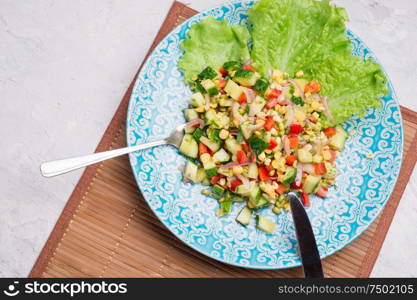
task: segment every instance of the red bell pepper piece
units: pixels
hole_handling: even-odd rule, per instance
[[[289,140],[290,148],[296,148],[298,146],[299,142],[298,136],[289,136],[288,138]]]
[[[265,130],[270,131],[274,126],[275,122],[271,116],[267,116],[266,119],[264,126]]]
[[[226,77],[228,75],[228,71],[226,69],[222,68],[220,68],[219,71],[221,73],[222,77]]]
[[[321,175],[325,174],[327,170],[326,169],[325,163],[321,162],[322,163],[316,163],[314,164],[315,174],[317,175]]]
[[[303,127],[299,124],[290,124],[289,129],[289,134],[292,134],[297,135],[303,132],[304,131]]]
[[[247,103],[247,98],[245,93],[242,93],[240,97],[239,96],[238,101],[240,104]]]
[[[322,198],[325,198],[327,196],[328,192],[328,187],[324,186],[320,186],[316,193],[316,195]]]
[[[240,150],[236,152],[237,159],[239,163],[243,163],[247,161],[247,158],[245,152],[241,150]]]
[[[272,150],[279,144],[275,141],[277,140],[271,139],[270,139],[268,148],[266,149]]]
[[[281,95],[282,91],[278,89],[272,89],[269,93],[267,97],[269,101],[270,100],[271,101],[278,98]]]
[[[324,133],[327,137],[331,137],[335,135],[336,133],[336,129],[333,127],[329,127],[327,128],[323,131]]]
[[[269,180],[270,176],[269,177],[268,171],[265,166],[260,166],[258,169],[259,173],[259,177],[261,181],[265,181]]]
[[[243,183],[242,181],[235,179],[237,180],[233,180],[231,183],[231,185],[230,190],[234,192],[238,186],[242,185]]]
[[[279,185],[278,183],[278,187],[275,191],[279,194],[281,195],[283,194],[287,191],[288,187],[281,183]]]
[[[287,157],[286,160],[286,164],[290,166],[293,166],[295,161],[298,159],[293,155],[291,155]]]
[[[204,144],[203,143],[199,143],[199,156],[201,156],[203,154],[207,153],[211,155],[214,153]]]
[[[302,194],[301,192],[301,198],[303,202],[304,206],[310,206],[310,200],[308,194],[307,194],[303,192]]]
[[[254,72],[256,72],[256,70],[253,66],[249,65],[245,66],[244,65],[243,69],[248,70]]]

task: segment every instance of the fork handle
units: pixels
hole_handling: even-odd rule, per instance
[[[41,173],[44,177],[51,177],[59,175],[84,167],[109,159],[133,152],[157,146],[167,144],[167,140],[161,140],[152,142],[129,147],[122,148],[113,150],[96,153],[88,155],[64,159],[46,162],[42,163],[40,167]]]

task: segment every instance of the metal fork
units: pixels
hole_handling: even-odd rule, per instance
[[[84,167],[109,159],[133,152],[149,148],[167,144],[171,145],[179,149],[184,133],[184,129],[186,124],[182,124],[173,131],[170,136],[165,139],[147,143],[134,146],[128,147],[82,156],[58,160],[46,162],[42,163],[40,167],[41,173],[44,177],[51,177],[59,175]]]

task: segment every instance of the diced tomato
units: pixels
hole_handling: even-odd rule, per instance
[[[275,122],[271,116],[267,116],[266,119],[264,126],[265,130],[270,131],[274,126]]]
[[[233,180],[231,183],[231,188],[230,186],[231,191],[234,191],[232,192],[236,191],[236,188],[241,185],[243,184],[243,182],[239,180],[235,179],[237,180]]]
[[[276,99],[281,95],[282,91],[278,89],[272,89],[269,93],[267,97],[269,99],[267,100],[272,100]]]
[[[221,73],[222,77],[224,77],[228,75],[228,71],[226,69],[222,68],[220,68],[219,71]]]
[[[218,174],[212,177],[211,178],[210,180],[211,184],[215,185],[220,179],[226,177],[222,174]]]
[[[299,142],[298,136],[289,136],[288,138],[290,146],[290,148],[296,148],[298,146]]]
[[[278,98],[276,98],[272,100],[265,105],[266,108],[269,109],[273,108],[275,105],[279,103],[279,102]]]
[[[301,189],[302,188],[302,184],[301,181],[299,185],[297,185],[294,181],[291,186],[293,186],[291,187],[297,190]]]
[[[269,177],[268,170],[264,167],[266,166],[260,166],[258,169],[259,173],[259,177],[261,181],[265,181],[269,180],[270,176]]]
[[[336,129],[333,127],[329,127],[324,130],[324,134],[328,137],[331,137],[335,135],[336,133]]]
[[[310,200],[308,194],[307,194],[303,192],[302,194],[301,192],[301,198],[303,202],[304,206],[310,206]]]
[[[247,158],[245,152],[241,150],[240,150],[236,152],[236,156],[239,163],[243,163],[246,162]]]
[[[329,161],[332,162],[334,162],[336,158],[337,154],[337,152],[333,150],[330,149],[328,150],[331,155],[331,157]]]
[[[243,69],[248,70],[254,72],[256,72],[256,70],[253,66],[249,65],[245,66],[244,65]]]
[[[321,175],[325,174],[327,170],[326,169],[325,163],[321,162],[322,163],[316,163],[314,164],[315,174],[317,175]]]
[[[288,189],[286,185],[285,187],[285,185],[280,183],[279,185],[278,183],[278,188],[275,190],[277,193],[281,195],[284,194],[287,190]]]
[[[249,145],[245,142],[244,141],[241,145],[243,150],[245,153],[249,153],[250,151]]]
[[[295,162],[298,159],[293,155],[291,155],[287,157],[286,160],[286,164],[290,166],[293,166]]]
[[[227,84],[226,80],[219,80],[218,87],[219,89],[223,89],[226,85]]]
[[[327,196],[328,192],[328,187],[324,186],[320,186],[316,193],[316,195],[322,198],[325,198]]]
[[[240,104],[245,103],[247,102],[247,98],[245,93],[242,93],[240,97],[239,96],[238,101]]]
[[[270,164],[265,166],[268,172],[274,169],[272,165]]]
[[[279,144],[275,141],[277,140],[271,139],[270,139],[268,148],[266,149],[272,150]]]
[[[214,153],[207,147],[207,146],[202,143],[199,143],[199,156],[201,156],[203,154],[207,153],[211,155]]]
[[[290,124],[289,129],[289,134],[292,134],[296,135],[302,133],[304,131],[303,127],[299,124]]]
[[[306,85],[304,91],[305,92],[316,93],[320,91],[321,87],[319,82],[315,81],[312,81]]]

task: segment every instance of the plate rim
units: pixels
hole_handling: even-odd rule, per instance
[[[346,34],[350,33],[353,36],[370,52],[375,62],[378,63],[388,80],[388,86],[399,113],[399,120],[401,145],[399,153],[400,157],[400,166],[397,171],[387,199],[380,207],[374,218],[363,228],[357,232],[349,242],[343,245],[333,249],[330,252],[320,256],[321,260],[336,253],[352,243],[366,231],[376,220],[381,214],[389,201],[396,186],[401,170],[402,163],[404,158],[404,129],[400,103],[391,79],[383,66],[372,49],[357,35],[347,26]],[[185,23],[191,22],[196,19],[204,18],[211,11],[225,7],[226,5],[237,4],[248,4],[258,2],[253,0],[235,0],[228,1],[197,13],[193,16],[185,20],[171,30],[155,47],[144,60],[141,69],[135,78],[135,82],[129,99],[128,108],[126,114],[126,136],[127,146],[134,146],[129,143],[129,128],[132,103],[135,101],[133,91],[137,89],[139,85],[139,78],[145,65],[148,61],[159,49],[164,42],[169,39],[172,34],[185,25]],[[259,270],[283,270],[302,266],[300,259],[296,262],[284,266],[248,265],[244,265],[222,259],[205,252],[198,248],[194,245],[185,241],[178,236],[155,212],[150,205],[148,200],[143,194],[141,190],[136,172],[134,171],[133,160],[134,154],[130,152],[129,157],[130,166],[135,179],[135,182],[143,198],[151,211],[164,226],[165,228],[169,230],[174,237],[189,247],[205,256],[225,264],[243,268]]]

